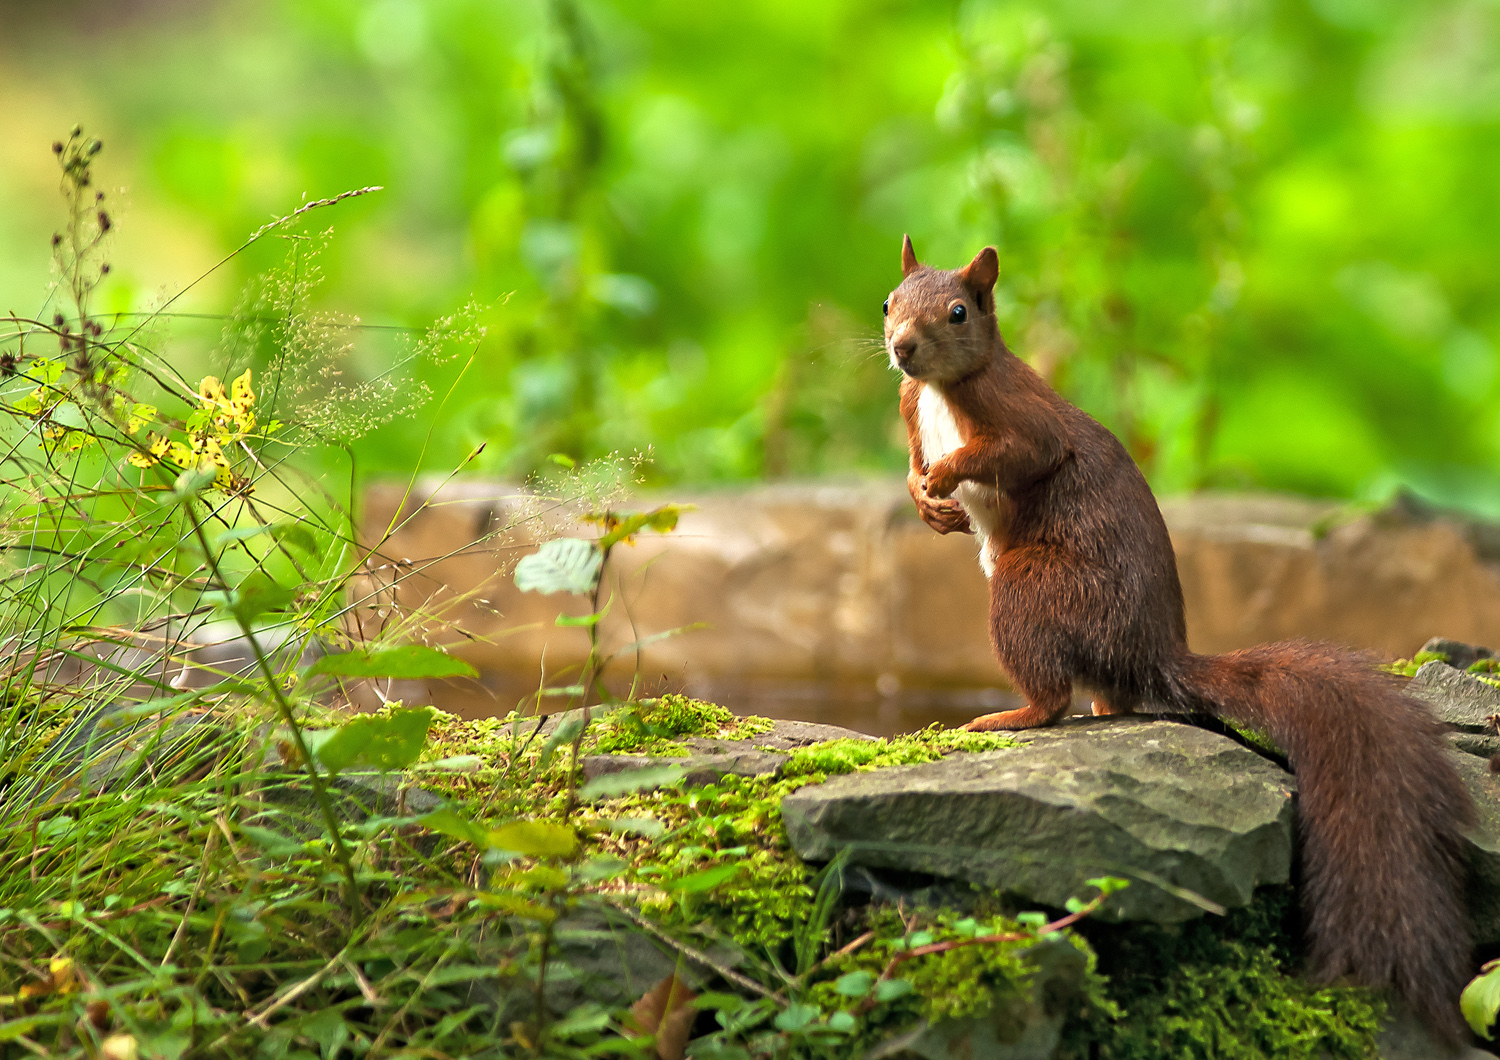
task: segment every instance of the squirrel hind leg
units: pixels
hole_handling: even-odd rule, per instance
[[[1028,705],[1022,708],[978,716],[962,727],[968,731],[1014,731],[1049,726],[1055,723],[1069,711],[1071,704],[1071,686],[1064,686],[1044,693],[1033,693],[1028,695]]]
[[[1118,716],[1134,714],[1139,704],[1139,698],[1116,693],[1107,694],[1095,694],[1091,704],[1091,711],[1094,716]]]

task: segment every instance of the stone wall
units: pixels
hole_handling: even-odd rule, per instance
[[[970,536],[935,534],[917,520],[902,482],[877,480],[863,483],[776,485],[643,497],[629,507],[642,508],[669,499],[697,504],[671,536],[643,535],[635,546],[617,548],[608,573],[616,601],[601,627],[606,645],[617,648],[649,635],[701,622],[706,627],[651,643],[641,651],[642,674],[681,684],[695,679],[882,682],[884,686],[1000,686],[987,642],[986,591]],[[1190,643],[1198,651],[1215,652],[1291,636],[1327,639],[1393,656],[1410,655],[1432,634],[1500,645],[1500,576],[1487,529],[1405,505],[1374,514],[1347,513],[1334,504],[1270,495],[1201,495],[1164,502],[1187,598]],[[392,585],[374,622],[433,615],[417,623],[436,641],[449,644],[496,683],[535,687],[542,659],[551,674],[582,659],[587,641],[581,629],[555,627],[557,613],[585,611],[582,599],[517,593],[508,572],[540,535],[585,533],[559,508],[517,528],[506,528],[537,502],[499,483],[457,482],[404,495],[403,487],[376,485],[365,496],[364,541],[378,544],[377,577]]]

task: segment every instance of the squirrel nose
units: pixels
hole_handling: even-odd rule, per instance
[[[916,339],[912,337],[905,337],[892,343],[892,349],[897,362],[903,364],[908,361],[918,345]]]

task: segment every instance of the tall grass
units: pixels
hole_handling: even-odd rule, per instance
[[[352,484],[323,480],[309,451],[336,446],[419,401],[398,372],[358,383],[340,379],[351,328],[309,309],[322,239],[307,224],[348,195],[308,204],[246,240],[285,239],[287,263],[258,283],[226,325],[216,374],[186,379],[163,340],[175,299],[143,316],[101,317],[92,304],[115,219],[92,171],[101,146],[78,130],[55,146],[67,215],[53,242],[59,278],[46,313],[9,317],[0,344],[0,629],[5,647],[0,682],[0,1051],[89,1056],[273,1055],[311,1046],[330,1056],[345,1046],[389,1052],[440,1045],[450,1055],[494,1048],[499,1029],[476,1022],[466,996],[437,989],[473,948],[454,909],[412,900],[395,881],[410,870],[432,887],[461,886],[446,857],[372,824],[330,770],[316,768],[310,742],[343,686],[306,670],[310,656],[374,650],[409,636],[420,615],[396,622],[367,622],[400,575],[368,576],[384,559],[355,540]],[[467,317],[454,317],[412,342],[406,363],[460,354],[478,339]]]

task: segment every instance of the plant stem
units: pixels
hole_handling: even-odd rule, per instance
[[[259,642],[241,613],[233,612],[236,621],[251,646],[258,668],[264,677],[284,723],[289,727],[294,744],[306,768],[337,860],[346,880],[345,900],[351,919],[351,927],[359,923],[359,888],[348,850],[342,839],[341,830],[324,782],[318,771],[311,752],[304,741],[302,729]],[[231,591],[224,578],[202,526],[193,509],[193,498],[184,498],[183,505],[214,579],[226,594]]]

